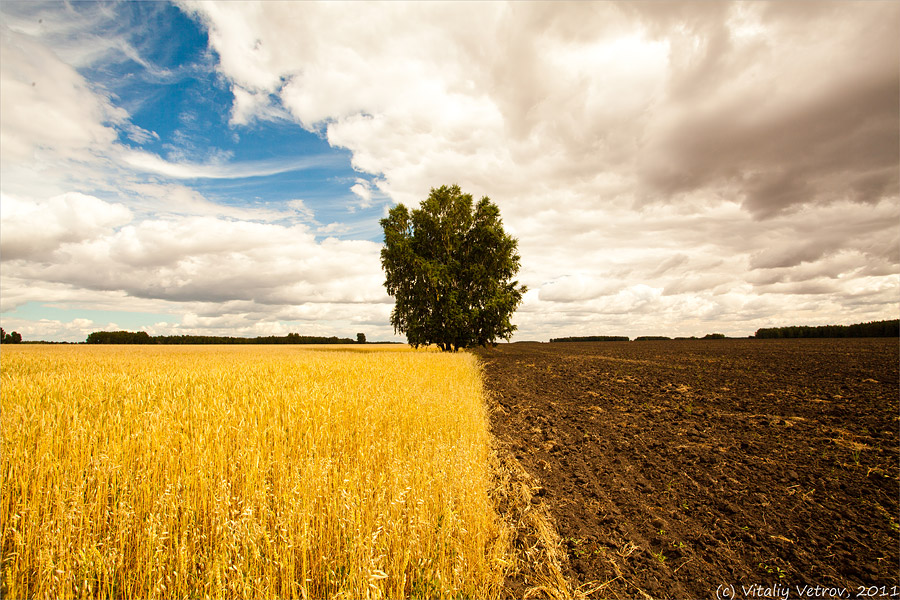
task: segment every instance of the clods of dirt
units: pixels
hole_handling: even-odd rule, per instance
[[[573,585],[603,598],[712,598],[721,586],[831,586],[845,588],[852,598],[860,586],[883,586],[898,593],[900,462],[898,347],[896,339],[845,339],[837,340],[700,340],[692,341],[506,344],[480,352],[493,405],[492,425],[495,436],[540,484],[539,502],[548,506],[569,557],[563,568]]]

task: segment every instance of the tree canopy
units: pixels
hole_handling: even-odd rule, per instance
[[[511,323],[511,316],[520,303],[526,288],[513,279],[520,267],[520,256],[516,253],[518,241],[504,231],[498,207],[486,196],[474,204],[471,194],[463,194],[458,185],[434,188],[418,209],[410,211],[403,203],[391,209],[387,218],[380,220],[386,241],[381,253],[381,262],[386,275],[385,287],[395,301],[391,322],[396,332],[404,333],[412,346],[435,344],[445,351],[495,343],[498,338],[509,339],[517,327]]]
[[[801,326],[794,326],[770,328],[762,328],[756,331],[755,337],[759,339],[802,338],[832,338],[855,337],[900,337],[900,320],[890,320],[876,321],[847,325]]]
[[[0,327],[0,343],[6,344],[15,343],[20,343],[22,340],[21,334],[15,331],[8,333]]]
[[[297,333],[290,333],[285,336],[270,336],[251,338],[220,336],[179,335],[161,336],[150,336],[147,332],[113,331],[101,331],[90,333],[86,340],[87,344],[150,344],[173,345],[189,345],[250,344],[346,344],[355,343],[352,339],[346,338],[315,336],[302,336]]]

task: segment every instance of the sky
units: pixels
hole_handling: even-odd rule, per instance
[[[225,2],[4,2],[0,3],[0,325],[28,340],[83,341],[91,331],[125,329],[159,335],[366,335],[368,340],[403,340],[389,325],[392,298],[383,290],[380,220],[396,202],[415,208],[434,187],[456,183],[477,199],[487,195],[500,208],[505,230],[519,240],[520,280],[529,290],[514,317],[516,341],[580,335],[748,336],[761,327],[850,323],[899,318],[900,288],[900,2],[399,3]]]

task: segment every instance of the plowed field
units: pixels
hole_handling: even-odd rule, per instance
[[[541,484],[535,495],[549,507],[568,552],[567,575],[584,590],[601,586],[596,597],[710,598],[719,596],[763,597],[760,586],[789,588],[794,599],[805,584],[843,589],[846,598],[871,597],[872,586],[884,586],[873,597],[900,597],[898,574],[900,463],[897,339],[853,339],[845,340],[715,340],[599,343],[507,344],[480,353],[493,403],[492,432]]]

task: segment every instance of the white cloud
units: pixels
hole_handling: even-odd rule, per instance
[[[48,281],[101,292],[121,291],[132,297],[183,302],[226,302],[234,300],[250,302],[254,306],[292,306],[307,303],[380,303],[386,300],[380,282],[379,246],[373,242],[327,239],[318,243],[306,227],[226,220],[209,217],[182,217],[163,220],[146,220],[96,235],[100,230],[87,229],[78,237],[74,228],[62,242],[55,236],[41,248],[43,261],[29,260],[35,257],[12,245],[18,252],[4,261],[4,284],[8,278],[19,286],[24,281]],[[16,225],[28,230],[49,215],[31,212],[17,215]]]
[[[235,163],[217,162],[202,164],[183,162],[171,162],[149,152],[131,150],[123,153],[122,160],[125,164],[139,171],[158,174],[177,179],[232,179],[256,177],[262,177],[287,172],[331,165],[336,163],[335,156],[306,156],[289,159]]]
[[[302,199],[295,199],[287,202],[287,206],[292,210],[304,221],[310,222],[314,221],[314,211],[308,207]]]
[[[317,233],[324,234],[338,234],[347,232],[349,229],[349,227],[341,223],[333,222],[326,225],[317,228]]]
[[[61,61],[48,49],[27,36],[16,33],[5,27],[0,27],[0,45],[4,58],[0,71],[0,101],[2,105],[4,158],[10,160],[30,158],[39,150],[70,154],[106,147],[116,139],[116,131],[103,123],[121,121],[126,113],[92,90],[75,70]]]
[[[39,14],[45,27],[29,28],[39,18],[8,16],[2,28],[2,77],[0,211],[0,255],[3,265],[0,293],[5,322],[26,332],[26,338],[82,340],[91,329],[115,326],[114,322],[48,319],[36,320],[16,316],[25,305],[50,303],[60,310],[171,314],[174,324],[156,323],[153,332],[205,333],[212,329],[220,335],[263,335],[291,331],[332,335],[349,326],[367,325],[372,336],[389,337],[386,299],[382,286],[377,244],[363,241],[317,240],[316,235],[333,235],[349,229],[347,223],[318,224],[312,209],[298,198],[281,206],[263,201],[235,206],[213,202],[179,180],[263,177],[298,170],[336,166],[335,155],[279,157],[263,161],[233,161],[228,155],[201,164],[120,146],[118,130],[138,142],[158,139],[158,135],[129,123],[129,115],[74,68],[119,59],[118,52],[152,68],[121,36],[101,51],[59,53],[59,48],[72,49],[89,36],[83,30],[112,16],[76,11],[70,24],[52,12]],[[151,68],[153,77],[167,75]]]
[[[66,322],[55,319],[40,319],[34,320],[28,319],[4,318],[3,327],[7,332],[20,331],[25,341],[83,341],[92,332],[102,330],[117,330],[121,329],[115,322],[97,323],[89,319],[79,318]]]
[[[474,196],[488,195],[501,206],[505,227],[520,239],[521,281],[531,288],[516,320],[526,339],[595,333],[701,335],[714,328],[733,335],[788,322],[843,322],[896,316],[900,245],[898,233],[898,75],[897,6],[743,4],[495,3],[373,4],[196,2],[183,5],[207,27],[220,73],[232,86],[231,125],[291,119],[348,151],[361,174],[349,188],[361,209],[384,197],[415,205],[435,186],[456,182]],[[222,206],[187,187],[191,180],[251,177],[320,165],[318,158],[197,162],[118,147],[117,129],[140,141],[154,136],[129,124],[128,115],[43,43],[43,33],[20,24],[3,28],[2,123],[4,306],[41,298],[23,285],[57,300],[93,289],[103,303],[126,297],[190,315],[181,330],[275,331],[292,320],[386,324],[388,308],[382,286],[377,244],[314,238],[353,229],[296,199],[283,208]],[[74,50],[70,64],[95,64],[114,52],[140,59],[140,51],[118,40],[95,53]],[[47,21],[69,41],[64,18]]]
[[[269,121],[274,122],[290,120],[290,114],[277,104],[269,93],[257,91],[249,91],[239,86],[234,86],[232,90],[234,99],[232,105],[231,116],[229,121],[231,125],[252,125],[254,121]]]
[[[648,315],[659,328],[701,326],[706,318],[730,319],[749,334],[762,320],[761,306],[787,317],[800,311],[839,321],[872,314],[853,307],[851,282],[878,265],[874,278],[895,278],[900,264],[897,254],[897,40],[884,24],[897,15],[897,7],[869,6],[862,11],[818,6],[791,13],[763,5],[731,5],[696,11],[695,7],[601,3],[564,6],[535,4],[347,5],[259,5],[190,3],[211,30],[211,44],[222,57],[220,70],[235,86],[277,99],[306,128],[325,131],[330,144],[350,149],[355,168],[378,176],[377,189],[397,201],[416,205],[433,185],[456,182],[473,195],[489,194],[501,207],[507,228],[519,237],[523,268],[520,278],[533,289],[521,311],[524,337],[553,335],[555,314],[582,315],[578,327],[606,328],[616,314]],[[352,189],[366,201],[364,185]],[[777,304],[760,303],[772,294]],[[801,296],[817,302],[794,302]]]
[[[0,254],[4,261],[20,259],[43,261],[63,245],[93,240],[99,236],[131,221],[132,215],[128,209],[120,205],[108,203],[94,197],[75,192],[71,192],[43,201],[34,202],[0,194],[0,232]]]
[[[609,279],[602,279],[581,275],[567,275],[547,283],[539,288],[538,299],[542,301],[559,302],[571,302],[587,300],[610,295],[616,293],[622,286],[622,282]]]
[[[360,208],[369,208],[372,204],[372,193],[370,183],[364,179],[357,178],[356,183],[349,189],[360,198],[359,205]]]

